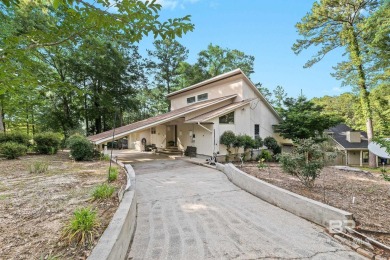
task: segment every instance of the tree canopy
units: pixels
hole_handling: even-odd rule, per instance
[[[375,29],[371,28],[370,33],[365,32],[363,28],[367,28],[371,22],[375,24],[375,18],[369,18],[373,13],[378,12],[380,6],[383,2],[376,0],[322,0],[314,2],[311,11],[304,16],[301,21],[296,24],[297,32],[303,37],[297,40],[292,49],[297,55],[303,50],[313,46],[319,47],[318,51],[305,65],[305,67],[310,67],[315,63],[320,61],[326,54],[335,49],[341,47],[345,49],[348,59],[338,64],[334,75],[338,78],[344,80],[344,84],[356,86],[359,90],[360,102],[361,110],[363,117],[366,121],[366,130],[369,141],[373,139],[372,108],[369,97],[369,80],[372,76],[373,68],[371,64],[373,56],[366,58],[366,54],[374,42],[372,35]],[[375,156],[370,152],[370,166],[375,167]],[[376,73],[383,71],[379,68]]]
[[[280,115],[282,118],[282,122],[276,126],[275,131],[285,138],[295,140],[299,139],[318,138],[322,138],[323,131],[337,124],[340,120],[340,119],[330,115],[322,114],[322,108],[309,101],[305,97],[301,96],[296,99],[292,98],[287,98],[284,102],[284,108],[280,109]]]

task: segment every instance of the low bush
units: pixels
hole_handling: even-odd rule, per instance
[[[51,132],[46,132],[44,133],[36,134],[34,137],[34,141],[36,145],[36,151],[41,154],[56,154],[60,146],[61,142],[62,139],[60,134]]]
[[[21,156],[26,154],[27,152],[27,147],[26,145],[15,142],[6,142],[0,144],[0,154],[4,156],[7,159],[15,159],[20,157]]]
[[[93,145],[88,139],[81,135],[77,134],[71,136],[68,140],[68,146],[70,149],[70,155],[77,161],[83,161],[92,160],[94,156],[94,149]]]
[[[1,131],[0,136],[0,143],[11,142],[22,144],[26,146],[30,145],[28,135],[21,133],[2,133]]]
[[[101,184],[96,187],[95,188],[92,193],[92,196],[94,200],[99,200],[106,199],[111,197],[115,190],[115,187],[112,186],[106,183],[102,183],[104,184]]]
[[[96,212],[90,208],[86,207],[87,208],[82,208],[74,210],[73,216],[65,227],[63,231],[63,237],[67,239],[69,244],[75,243],[78,245],[82,244],[83,245],[92,243],[94,237],[97,233],[97,229],[100,225],[97,216]]]
[[[260,154],[260,159],[264,159],[264,161],[269,162],[272,160],[272,156],[270,152],[267,150],[265,150],[263,149]]]
[[[111,167],[109,171],[108,181],[111,182],[117,180],[118,174],[118,168],[116,167]]]
[[[38,162],[34,162],[31,166],[30,164],[29,171],[31,173],[39,174],[42,173],[46,173],[48,170],[48,163],[44,162],[36,161]]]
[[[100,153],[100,160],[103,161],[110,161],[110,155],[102,153]]]

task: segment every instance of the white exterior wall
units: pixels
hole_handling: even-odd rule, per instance
[[[190,105],[191,104],[187,104],[187,98],[193,96],[197,97],[198,94],[208,93],[208,100],[221,97],[236,94],[239,96],[235,100],[238,101],[243,100],[243,95],[242,88],[243,80],[238,77],[234,77],[234,79],[232,82],[232,78],[227,80],[223,80],[219,82],[216,82],[206,86],[197,88],[172,97],[171,102],[171,110],[173,110]]]
[[[185,150],[189,146],[193,146],[197,148],[197,154],[206,155],[212,155],[213,151],[213,132],[210,132],[200,126],[196,124],[182,124],[178,126],[178,145],[179,149]],[[213,131],[213,124],[203,124],[203,126]],[[194,139],[189,135],[190,131],[196,135]],[[218,137],[216,134],[216,138]]]
[[[144,137],[147,141],[147,145],[148,143],[149,145],[151,140],[150,129],[148,129],[138,132],[137,131],[134,135],[135,138],[134,145],[135,150],[140,151],[141,151],[145,148],[143,147],[142,146],[141,141]]]
[[[166,146],[166,126],[164,125],[159,125],[155,127],[156,129],[156,134],[151,134],[150,143],[148,141],[148,144],[155,144],[157,148],[165,148]],[[151,129],[148,130],[151,131]]]

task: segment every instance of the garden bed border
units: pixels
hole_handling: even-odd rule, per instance
[[[128,164],[125,165],[120,162],[114,162],[125,169],[127,179],[127,183],[122,195],[118,194],[121,197],[120,204],[108,226],[100,238],[97,244],[92,251],[91,255],[88,258],[88,260],[122,260],[126,258],[130,246],[133,239],[136,227],[136,217],[137,206],[135,185],[136,185],[134,168]]]

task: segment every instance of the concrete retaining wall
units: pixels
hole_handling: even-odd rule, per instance
[[[135,232],[136,222],[136,202],[135,179],[135,173],[132,167],[129,165],[118,164],[126,169],[127,183],[121,202],[110,223],[99,240],[88,259],[91,260],[121,260],[126,258],[127,253]]]
[[[348,212],[338,209],[322,203],[302,196],[278,187],[258,179],[236,168],[233,164],[228,164],[224,165],[217,163],[217,169],[225,173],[229,180],[236,185],[246,191],[261,199],[301,217],[327,228],[329,227],[329,221],[334,220],[341,221],[352,220],[352,214]]]

